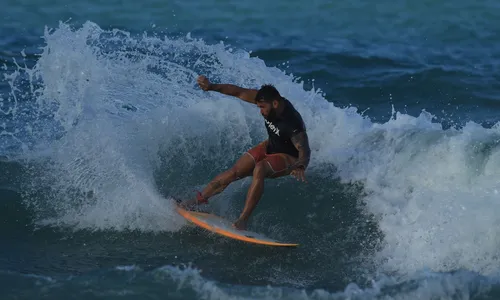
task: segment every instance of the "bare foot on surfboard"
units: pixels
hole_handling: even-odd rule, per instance
[[[194,201],[190,200],[185,200],[183,201],[177,198],[172,197],[172,198],[177,206],[186,210],[189,210],[195,206],[193,205],[197,203],[191,203]]]
[[[185,200],[177,204],[180,206],[185,209],[190,209],[194,208],[196,204],[196,200],[191,199],[189,200]]]
[[[246,230],[247,225],[247,221],[242,219],[239,219],[237,220],[232,224],[234,228],[235,228],[239,230]]]
[[[191,210],[189,211],[196,210],[199,205],[203,204],[204,203],[200,203],[195,199],[190,199],[182,201],[178,200],[177,201],[177,206],[178,206],[186,210]]]

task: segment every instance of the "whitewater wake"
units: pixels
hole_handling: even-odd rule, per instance
[[[91,229],[177,231],[185,224],[174,212],[164,194],[178,192],[180,186],[198,187],[206,183],[208,176],[226,168],[244,151],[266,137],[261,117],[251,105],[220,94],[202,91],[196,87],[196,77],[202,73],[215,82],[224,82],[255,88],[265,83],[271,83],[294,104],[305,120],[312,149],[311,174],[327,182],[339,177],[343,183],[361,182],[363,186],[362,206],[367,216],[374,215],[385,240],[373,258],[380,266],[379,271],[406,275],[427,268],[437,271],[466,269],[484,274],[495,272],[500,267],[498,238],[500,174],[499,127],[485,128],[470,122],[463,128],[444,129],[425,111],[416,117],[395,112],[388,122],[379,124],[360,114],[355,107],[340,108],[327,101],[320,90],[305,90],[302,82],[244,51],[232,49],[222,43],[211,45],[190,37],[173,38],[146,35],[134,36],[119,30],[105,31],[92,22],[88,22],[76,30],[63,22],[54,30],[46,30],[44,36],[46,44],[34,68],[20,67],[6,77],[13,90],[2,100],[7,118],[2,131],[10,146],[19,144],[17,160],[27,160],[30,177],[25,184],[27,205],[37,212],[39,224]],[[26,121],[24,126],[16,126],[21,120]]]

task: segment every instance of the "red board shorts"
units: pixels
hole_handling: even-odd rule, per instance
[[[255,164],[263,160],[267,162],[273,171],[273,175],[282,175],[277,173],[282,173],[286,174],[288,172],[285,172],[290,165],[296,161],[292,156],[285,154],[280,153],[272,154],[266,154],[266,146],[265,142],[262,142],[246,152],[254,159]]]

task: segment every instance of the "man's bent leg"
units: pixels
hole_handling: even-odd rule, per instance
[[[213,196],[220,193],[231,183],[235,181],[246,177],[252,174],[255,164],[254,159],[249,155],[245,152],[238,160],[231,169],[227,170],[222,173],[218,175],[205,187],[201,193],[204,198],[208,199]]]
[[[196,198],[185,201],[182,205],[188,207],[197,204],[201,201],[207,201],[211,197],[220,193],[230,184],[235,181],[251,175],[253,169],[255,164],[253,158],[245,152],[238,160],[233,166],[233,167],[219,174],[211,180],[203,190],[198,194]]]
[[[185,207],[194,205],[202,201],[206,201],[211,197],[222,192],[229,184],[235,181],[251,175],[256,164],[265,157],[265,142],[259,144],[242,155],[234,165],[232,168],[221,173],[211,180],[211,181],[196,198],[187,201],[182,204]]]
[[[254,209],[262,196],[264,188],[264,182],[265,178],[276,178],[288,175],[290,172],[288,168],[296,159],[285,154],[272,154],[274,155],[269,155],[263,160],[258,163],[254,169],[253,174],[253,180],[247,194],[247,196],[244,208],[239,218],[234,222],[233,226],[238,229],[245,230],[247,225],[248,220]]]
[[[233,226],[238,229],[245,230],[247,225],[247,222],[254,209],[258,203],[263,193],[264,187],[264,180],[272,171],[266,161],[261,161],[255,166],[253,173],[253,179],[251,184],[248,190],[244,208],[238,220],[234,222]]]

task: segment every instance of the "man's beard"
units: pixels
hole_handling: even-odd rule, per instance
[[[267,117],[264,117],[266,120],[271,121],[275,119],[276,117],[276,110],[275,108],[271,108],[271,109]]]

